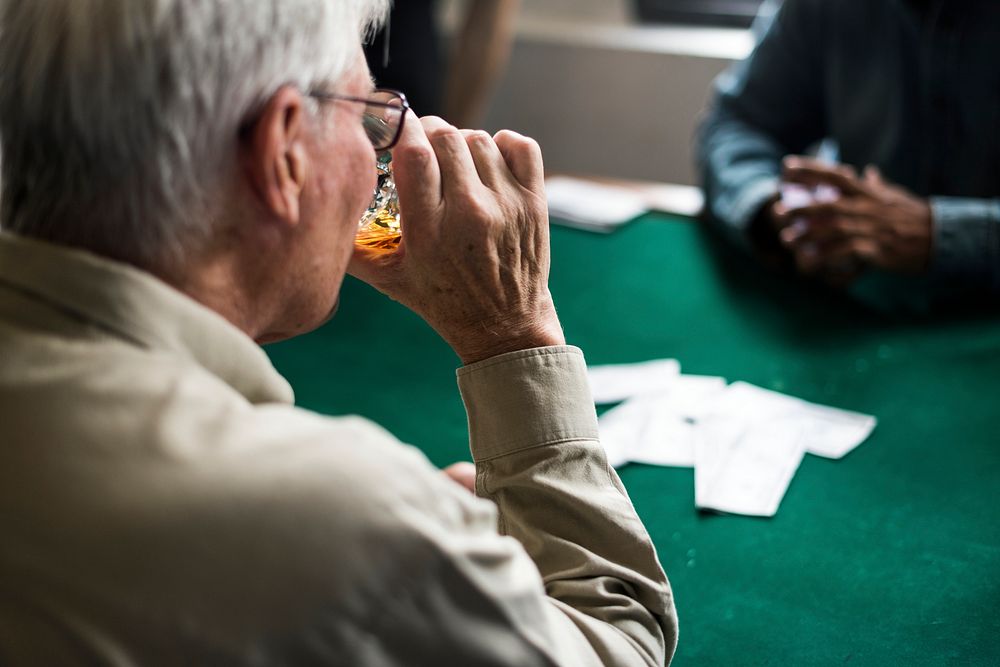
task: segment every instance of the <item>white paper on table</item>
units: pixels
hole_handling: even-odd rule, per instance
[[[644,398],[636,398],[631,401],[646,403],[646,421],[645,428],[639,437],[625,453],[629,461],[653,465],[677,467],[693,467],[695,463],[695,442],[697,435],[697,424],[664,406],[661,402]]]
[[[659,395],[668,404],[669,408],[687,418],[697,420],[711,414],[721,393],[728,389],[725,377],[682,374],[677,377],[675,382],[671,383],[663,393]]]
[[[680,363],[673,359],[662,359],[637,363],[588,366],[588,377],[594,401],[598,404],[614,403],[641,395],[661,392],[667,389],[676,381],[680,374]]]
[[[606,412],[599,420],[599,435],[611,462],[616,467],[630,461],[656,465],[689,467],[694,465],[694,425],[685,421],[680,415],[663,407],[663,403],[657,398],[645,396],[630,399]]]
[[[680,375],[666,392],[632,399],[644,404],[648,414],[643,434],[626,453],[630,461],[661,466],[691,467],[695,466],[695,448],[700,426],[700,420],[711,411],[714,400],[726,387],[725,379],[720,377]]]
[[[795,422],[765,422],[749,425],[744,420],[719,417],[702,424],[695,450],[695,503],[698,508],[745,515],[767,517],[774,516],[787,489],[804,455],[801,432]]]
[[[638,193],[643,196],[645,203],[653,210],[690,217],[697,217],[704,208],[704,196],[701,187],[666,183],[639,183],[632,187]]]
[[[710,410],[712,399],[726,388],[724,378],[705,376],[679,375],[670,385],[669,389],[659,393],[637,396],[606,412],[599,420],[601,438],[616,460],[627,461],[664,466],[690,467],[694,466],[694,455],[699,419]]]
[[[639,402],[627,401],[602,414],[598,421],[599,437],[610,465],[617,468],[629,462],[628,451],[633,447],[633,443],[641,439],[645,430],[647,419],[647,414],[644,407]]]
[[[772,422],[784,424],[795,423],[801,431],[805,451],[825,458],[840,459],[867,439],[877,424],[877,419],[873,416],[820,405],[743,382],[734,382],[720,395],[718,403],[714,407],[714,412],[722,417],[730,419],[741,419],[750,423]]]
[[[642,196],[625,188],[601,184],[564,176],[556,176],[546,179],[545,186],[550,214],[559,222],[568,222],[575,226],[596,231],[610,231],[644,213],[649,210]]]
[[[601,442],[604,449],[607,461],[610,466],[614,468],[619,468],[630,462],[618,447],[618,441],[611,439],[607,439],[606,435],[602,433],[601,438]]]

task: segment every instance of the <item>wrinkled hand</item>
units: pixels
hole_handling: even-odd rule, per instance
[[[506,130],[492,136],[482,131],[460,131],[436,116],[418,120],[412,114],[407,120],[401,140],[393,150],[393,168],[400,204],[403,239],[394,251],[356,248],[349,272],[421,315],[444,339],[466,364],[510,351],[565,343],[547,284],[550,264],[548,221],[541,153],[535,141]]]
[[[868,266],[899,273],[919,273],[926,270],[930,261],[932,233],[932,214],[929,204],[906,190],[885,181],[876,167],[868,166],[861,178],[847,165],[829,165],[809,158],[789,157],[784,162],[784,180],[809,186],[828,185],[839,190],[840,195],[833,200],[790,209],[777,202],[771,205],[771,213],[781,243],[793,256],[797,269],[804,274],[817,276],[833,284],[848,284]]]

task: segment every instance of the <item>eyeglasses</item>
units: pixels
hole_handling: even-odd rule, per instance
[[[410,106],[404,94],[391,89],[377,89],[370,98],[355,97],[320,91],[310,91],[308,96],[322,100],[340,100],[365,104],[362,121],[366,133],[376,151],[385,151],[395,146],[401,135],[406,113]]]

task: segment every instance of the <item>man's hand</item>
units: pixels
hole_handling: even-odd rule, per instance
[[[458,462],[448,466],[441,471],[444,475],[470,492],[475,494],[476,475],[477,473],[475,465],[469,462]]]
[[[393,153],[393,167],[400,203],[403,239],[395,251],[357,248],[349,272],[420,314],[448,343],[467,365],[505,352],[565,343],[547,284],[550,265],[548,219],[541,154],[535,141],[506,130],[492,137],[482,131],[461,131],[434,116],[417,120],[412,114],[404,125],[404,133]]]
[[[780,201],[771,205],[771,213],[781,244],[792,254],[799,272],[815,275],[835,284],[847,284],[868,266],[899,273],[919,273],[926,270],[930,261],[932,233],[932,216],[929,204],[906,190],[885,181],[875,167],[869,166],[861,178],[847,165],[829,165],[808,158],[788,157],[784,164],[784,181],[811,186],[827,185],[839,190],[840,195],[831,201],[819,202],[796,208],[786,208]]]

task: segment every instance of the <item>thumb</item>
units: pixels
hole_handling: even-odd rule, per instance
[[[398,283],[402,256],[404,252],[402,244],[395,251],[391,252],[355,245],[354,250],[347,269],[347,273],[370,285],[383,293],[396,298],[395,291],[392,286]]]
[[[470,492],[475,493],[476,476],[477,472],[474,464],[467,462],[457,462],[442,470],[445,475],[465,488]]]

